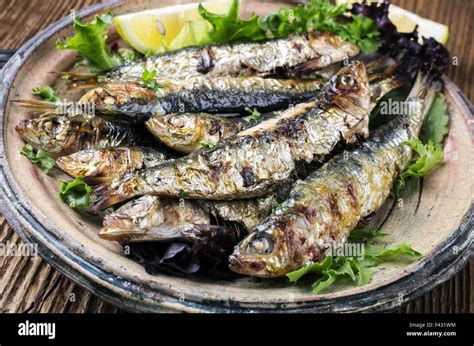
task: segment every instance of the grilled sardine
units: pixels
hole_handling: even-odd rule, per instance
[[[395,176],[408,165],[411,158],[411,149],[403,143],[418,134],[425,114],[428,110],[434,97],[436,87],[429,87],[420,74],[407,100],[413,106],[410,114],[395,120],[387,126],[378,129],[372,134],[372,138],[354,150],[344,152],[334,158],[303,181],[296,184],[282,210],[274,213],[263,223],[256,227],[255,231],[239,244],[230,258],[231,269],[239,273],[262,277],[278,277],[312,262],[322,260],[327,249],[340,247],[360,220],[379,209],[389,195]]]

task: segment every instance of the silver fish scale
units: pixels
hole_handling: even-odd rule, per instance
[[[318,62],[318,69],[356,55],[360,52],[356,46],[328,33],[312,33],[283,39],[268,40],[263,42],[228,44],[229,45],[188,48],[147,58],[143,61],[133,63],[119,67],[98,78],[100,83],[109,82],[139,81],[142,73],[146,70],[150,71],[154,70],[158,71],[157,78],[172,78],[177,79],[198,76],[214,77],[223,76],[249,76],[253,75],[266,76],[277,70],[288,69],[312,60],[322,57]]]

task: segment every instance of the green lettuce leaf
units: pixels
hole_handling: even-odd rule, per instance
[[[42,100],[50,102],[55,102],[60,101],[60,98],[56,92],[52,87],[48,86],[45,86],[41,87],[37,87],[32,89],[32,93],[35,95],[39,96]]]
[[[326,255],[322,261],[313,263],[303,267],[286,275],[290,282],[296,283],[302,277],[309,274],[317,275],[318,279],[312,284],[313,293],[317,294],[327,289],[339,281],[345,278],[349,278],[355,284],[359,286],[365,285],[371,282],[372,276],[377,270],[371,267],[377,266],[389,261],[395,261],[403,257],[409,257],[418,258],[422,255],[413,249],[407,244],[403,243],[399,244],[394,244],[388,247],[384,244],[375,243],[376,239],[385,236],[386,234],[373,229],[359,229],[353,231],[349,240],[351,242],[363,242],[362,253],[357,257],[336,256]]]
[[[449,130],[449,116],[444,96],[442,93],[438,93],[430,108],[430,109],[425,117],[423,125],[420,134],[420,139],[425,145],[431,140],[436,148],[441,148],[443,145],[444,137],[448,134]]]
[[[76,50],[83,58],[81,64],[90,68],[95,72],[102,72],[117,66],[121,65],[122,61],[118,55],[112,53],[106,42],[107,36],[107,26],[112,23],[112,13],[107,13],[102,15],[97,15],[91,22],[82,24],[79,17],[75,17],[73,26],[75,34],[73,37],[68,37],[65,42],[58,39],[57,44],[57,48],[63,50]]]
[[[55,166],[55,160],[48,155],[44,150],[40,149],[35,153],[34,149],[29,143],[22,148],[20,154],[28,158],[30,161],[36,165],[46,174]]]
[[[310,31],[330,32],[358,45],[364,53],[374,53],[381,45],[379,30],[371,19],[359,14],[349,17],[343,15],[349,12],[346,5],[335,6],[326,0],[312,0],[306,4],[302,4],[289,8],[282,8],[278,12],[271,14],[262,20],[256,15],[248,19],[239,18],[239,0],[233,0],[228,13],[224,15],[216,14],[207,11],[203,6],[199,5],[199,14],[213,26],[209,34],[210,43],[217,44],[239,41],[256,41],[268,38],[276,38],[287,37],[293,34],[299,34]]]
[[[90,205],[90,195],[93,190],[93,188],[89,186],[83,181],[82,177],[76,177],[74,181],[69,182],[61,181],[59,196],[62,201],[66,203],[72,208],[84,208]]]
[[[222,15],[212,13],[205,9],[203,5],[199,3],[198,10],[199,14],[213,26],[209,34],[210,39],[214,44],[218,44],[240,40],[250,40],[252,41],[265,39],[266,38],[264,30],[259,26],[259,17],[255,15],[248,19],[243,19],[239,17],[240,3],[238,0],[233,0],[233,1],[227,14]]]
[[[408,141],[404,142],[404,144],[409,146],[417,153],[418,157],[415,162],[410,165],[402,172],[394,183],[393,192],[395,196],[399,195],[400,190],[404,188],[406,184],[406,180],[411,177],[420,178],[424,176],[443,162],[443,151],[441,147],[435,147],[431,140],[425,145],[417,138],[413,138]]]

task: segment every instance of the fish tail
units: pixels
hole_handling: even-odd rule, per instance
[[[67,80],[79,86],[80,85],[88,85],[97,86],[99,85],[97,77],[97,75],[92,73],[67,72],[59,72],[58,75]]]
[[[19,104],[21,106],[29,109],[35,112],[53,112],[53,110],[55,114],[63,114],[68,113],[61,107],[61,103],[56,102],[52,102],[37,100],[26,100],[18,99],[14,101]]]
[[[83,179],[86,184],[92,186],[107,184],[109,184],[113,181],[115,177],[113,176],[91,176],[87,177],[84,177]]]

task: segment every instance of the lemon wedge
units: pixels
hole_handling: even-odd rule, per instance
[[[194,21],[202,19],[197,10],[199,4],[195,3],[192,3],[155,9],[118,16],[114,18],[114,23],[121,38],[136,50],[144,54],[151,51],[156,54],[161,50],[163,46],[168,46],[188,23]],[[222,14],[226,13],[230,7],[231,1],[227,0],[221,1],[215,0],[202,3],[205,8],[215,13]]]
[[[416,25],[420,26],[418,27],[419,37],[431,37],[444,45],[448,42],[449,34],[449,28],[445,25],[419,16],[400,7],[391,4],[389,8],[389,18],[394,24],[399,32],[403,32],[405,33],[413,31]],[[362,2],[358,0],[335,0],[338,5]],[[373,0],[370,2],[378,2]]]

